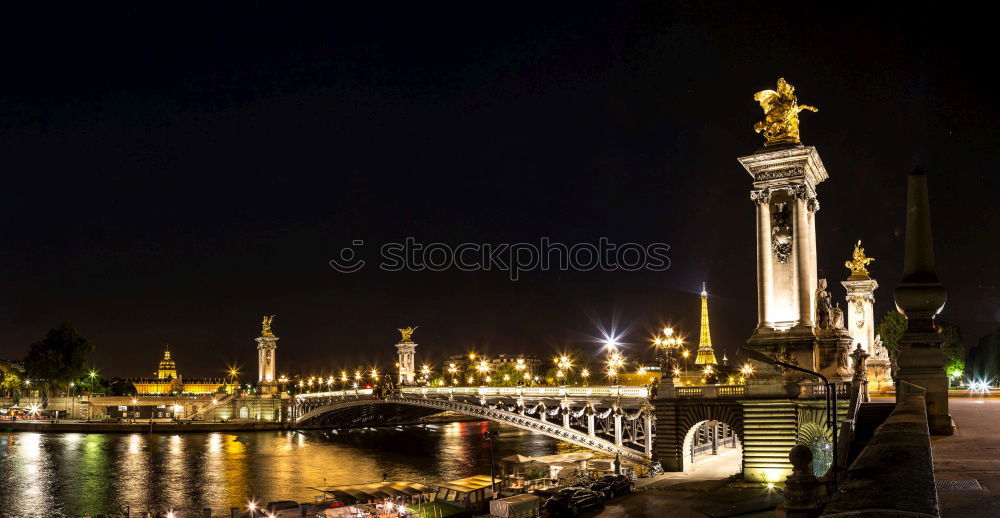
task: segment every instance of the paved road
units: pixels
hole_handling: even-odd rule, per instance
[[[972,398],[949,398],[949,408],[956,426],[956,432],[953,436],[932,438],[935,473],[937,481],[962,480],[978,480],[984,488],[980,491],[939,490],[938,494],[943,518],[1000,516],[1000,432],[1000,398]]]
[[[685,473],[667,473],[652,479],[639,479],[636,493],[609,501],[603,511],[596,513],[587,513],[587,517],[604,518],[668,516],[672,518],[706,518],[706,514],[696,509],[708,506],[718,506],[768,496],[768,490],[758,487],[735,487],[731,484],[733,476],[740,473],[741,455],[738,449],[726,449],[717,457],[707,457],[705,461],[697,463],[692,471]],[[773,516],[772,510],[759,516]]]

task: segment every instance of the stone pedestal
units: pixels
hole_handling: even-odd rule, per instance
[[[827,377],[831,382],[838,381],[849,381],[852,377],[849,355],[853,338],[843,329],[820,330],[820,337],[818,341],[819,362],[817,371]]]
[[[789,459],[793,467],[793,473],[785,479],[784,500],[775,510],[775,516],[779,518],[814,518],[820,516],[821,512],[820,499],[821,485],[817,479],[812,473],[811,465],[813,456],[811,450],[803,445],[795,445],[789,453]]]
[[[258,381],[262,383],[271,383],[277,380],[276,371],[276,343],[279,338],[272,335],[270,336],[261,336],[255,339],[258,345],[258,359],[259,377]]]
[[[908,182],[906,235],[903,278],[894,292],[896,306],[907,316],[907,329],[900,340],[898,383],[896,390],[897,404],[913,394],[925,394],[928,423],[932,435],[952,435],[953,429],[948,407],[948,380],[944,371],[945,359],[940,347],[943,340],[934,324],[934,319],[944,306],[947,299],[947,292],[936,276],[926,178],[922,170],[916,169],[909,175]]]
[[[398,380],[400,385],[409,384],[413,383],[415,378],[415,348],[419,345],[409,340],[405,340],[395,345],[397,349],[399,369]]]
[[[873,306],[874,300],[873,292],[878,288],[878,283],[867,275],[852,275],[846,280],[841,282],[846,290],[846,309],[847,329],[853,341],[851,348],[860,343],[864,351],[871,357],[875,357],[875,327]]]

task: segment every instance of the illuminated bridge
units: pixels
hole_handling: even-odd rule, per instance
[[[643,463],[652,457],[655,421],[647,387],[592,386],[588,387],[476,387],[451,388],[406,387],[389,396],[376,397],[370,389],[301,394],[296,396],[292,411],[296,428],[335,428],[377,426],[416,422],[419,418],[448,411],[478,417],[535,432],[610,455],[619,454],[622,458]]]

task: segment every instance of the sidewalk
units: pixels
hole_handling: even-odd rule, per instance
[[[938,485],[939,503],[943,518],[956,518],[974,516],[996,516],[1000,507],[1000,434],[997,429],[1000,424],[1000,399],[990,398],[949,398],[949,408],[956,426],[955,435],[948,437],[932,437],[935,475]],[[944,485],[975,488],[977,481],[983,489],[960,489],[941,487]]]

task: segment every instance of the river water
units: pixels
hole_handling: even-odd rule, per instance
[[[202,508],[211,508],[216,515],[228,515],[229,507],[245,507],[249,498],[261,502],[290,499],[309,502],[317,493],[308,489],[312,486],[379,482],[385,472],[391,479],[431,484],[489,472],[489,444],[482,438],[487,422],[459,422],[379,429],[305,432],[285,431],[238,433],[148,434],[9,433],[0,436],[0,517],[78,517],[85,514],[112,513],[129,506],[132,512],[174,509],[185,517],[200,516]],[[501,432],[493,447],[496,460],[515,453],[533,456],[578,451],[576,447],[542,435],[494,424],[489,428]]]

